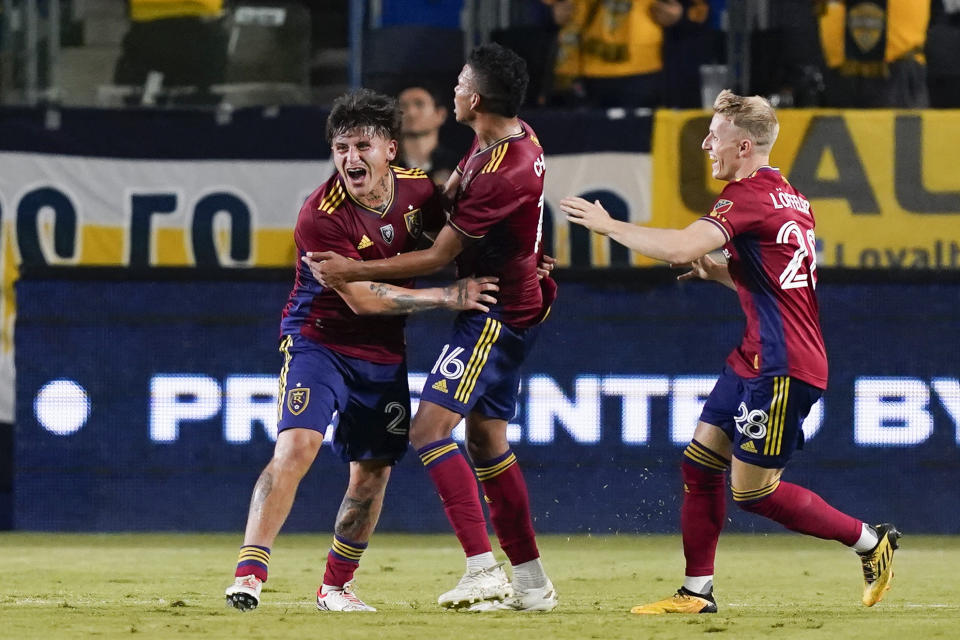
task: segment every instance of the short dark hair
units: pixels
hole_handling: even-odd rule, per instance
[[[389,96],[366,89],[359,89],[347,93],[339,97],[334,101],[326,123],[326,135],[328,144],[337,136],[357,128],[372,128],[375,133],[389,140],[399,139],[401,130],[401,114],[396,100]]]
[[[467,63],[473,70],[477,85],[477,91],[481,97],[485,110],[506,117],[513,117],[517,115],[525,97],[529,79],[525,60],[513,51],[496,43],[491,43],[475,47],[468,56]]]

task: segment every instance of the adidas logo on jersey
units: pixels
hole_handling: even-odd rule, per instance
[[[357,247],[358,250],[362,250],[371,246],[374,244],[368,236],[364,234],[361,239]]]
[[[445,379],[441,379],[432,385],[432,389],[439,391],[443,393],[448,393],[447,383]]]
[[[755,445],[753,441],[749,440],[741,444],[740,448],[745,451],[756,454],[757,450]]]

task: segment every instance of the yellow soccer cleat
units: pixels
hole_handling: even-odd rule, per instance
[[[637,605],[631,609],[631,613],[641,615],[650,615],[670,613],[684,613],[688,614],[711,613],[717,613],[717,606],[712,594],[700,595],[681,587],[672,597],[646,605]]]
[[[877,545],[870,551],[860,554],[864,579],[864,588],[861,602],[868,607],[872,606],[881,600],[889,589],[893,574],[893,552],[899,548],[899,539],[903,535],[891,524],[884,523],[874,527],[878,534],[879,540]]]

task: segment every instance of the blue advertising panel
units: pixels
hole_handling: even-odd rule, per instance
[[[193,275],[175,280],[78,279],[47,276],[19,280],[16,338],[15,528],[33,530],[153,530],[242,531],[253,484],[270,456],[275,438],[279,316],[291,282],[276,278],[215,280]],[[655,270],[650,274],[608,275],[596,282],[561,280],[560,296],[524,371],[518,411],[508,432],[529,484],[535,525],[540,532],[636,533],[677,531],[682,490],[678,474],[681,449],[689,441],[703,402],[744,325],[734,294],[722,287],[705,283],[679,283]],[[960,385],[956,333],[960,323],[960,288],[954,283],[842,283],[824,272],[819,293],[831,370],[830,387],[805,424],[807,443],[788,468],[785,479],[813,488],[836,507],[869,521],[893,521],[911,532],[960,533]],[[416,455],[410,450],[393,474],[379,528],[396,531],[448,531],[442,508]],[[330,531],[346,484],[346,468],[324,447],[302,485],[285,531]],[[411,392],[415,403],[420,385],[443,348],[452,315],[435,311],[409,320]],[[729,505],[730,530],[777,531],[778,527]]]

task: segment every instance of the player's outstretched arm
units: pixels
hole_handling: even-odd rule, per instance
[[[440,308],[456,311],[475,310],[485,312],[489,310],[488,305],[495,303],[497,299],[492,295],[499,290],[496,277],[483,277],[479,278],[464,278],[448,286],[422,289],[412,289],[376,282],[361,282],[349,283],[335,289],[356,315],[399,315]]]
[[[689,263],[681,265],[670,265],[677,268],[688,268],[689,270],[681,274],[677,278],[678,280],[701,279],[714,281],[724,285],[731,289],[736,290],[736,286],[731,277],[726,263],[716,261],[709,255],[705,255]]]
[[[349,260],[333,252],[307,252],[302,259],[309,267],[315,278],[323,285],[336,289],[349,282],[366,281],[377,281],[406,278],[435,273],[451,262],[465,248],[464,237],[447,224],[439,233],[432,246],[428,248],[405,253],[386,259],[363,261]]]
[[[613,219],[598,201],[591,203],[579,197],[569,197],[561,200],[560,207],[569,222],[583,226],[598,234],[605,235],[628,248],[651,258],[674,264],[688,263],[724,245],[727,241],[723,231],[711,223],[700,220],[695,221],[683,229],[664,229],[640,226],[627,222]]]

